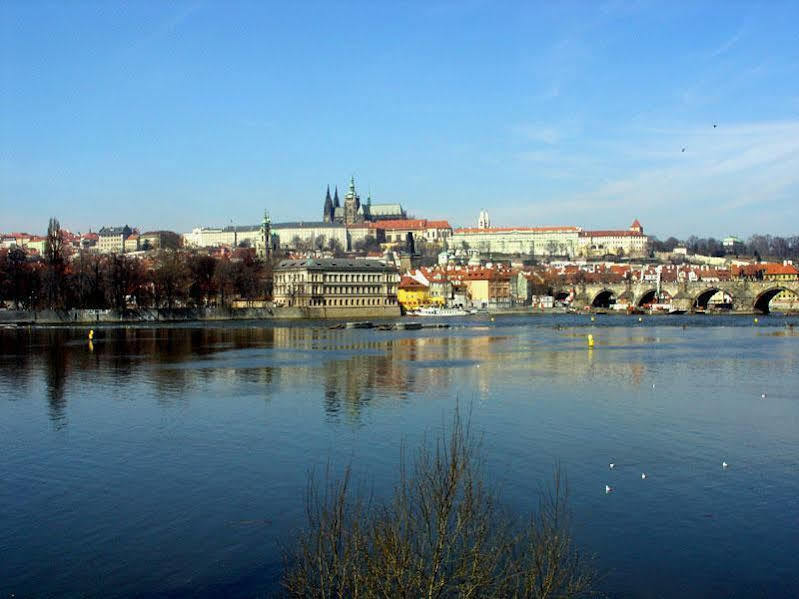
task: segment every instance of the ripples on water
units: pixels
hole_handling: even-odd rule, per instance
[[[252,596],[273,591],[280,567],[279,541],[301,524],[307,470],[351,463],[378,494],[391,490],[402,441],[413,445],[448,422],[457,400],[470,406],[487,454],[488,475],[499,484],[508,506],[521,512],[534,508],[537,491],[559,461],[569,476],[578,540],[606,574],[603,584],[610,595],[650,597],[691,596],[799,596],[799,327],[791,330],[781,318],[698,317],[648,318],[641,324],[625,317],[601,316],[592,324],[583,316],[452,320],[452,329],[403,332],[328,329],[322,324],[268,328],[252,322],[199,327],[100,329],[91,350],[80,329],[0,330],[0,596]],[[598,341],[593,351],[587,350],[585,337],[590,331]]]

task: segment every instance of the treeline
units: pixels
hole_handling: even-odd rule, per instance
[[[206,255],[168,250],[143,258],[133,258],[123,254],[99,255],[83,251],[68,258],[62,243],[58,221],[51,219],[44,254],[40,257],[29,257],[23,249],[0,250],[0,303],[19,309],[113,309],[122,311],[130,307],[171,309],[184,306],[203,307],[211,305],[228,306],[235,298],[250,300],[271,296],[271,264],[257,260],[251,250],[237,250],[235,259],[219,259]]]
[[[783,237],[757,234],[752,236],[739,248],[732,253],[743,255],[752,256],[759,259],[764,259],[768,258],[782,260],[788,259],[799,260],[799,236]],[[652,247],[653,251],[670,252],[676,247],[685,247],[690,253],[718,257],[726,256],[729,252],[724,248],[722,241],[714,238],[699,238],[695,236],[691,236],[685,240],[680,240],[674,237],[670,237],[664,241],[654,238],[652,240]]]

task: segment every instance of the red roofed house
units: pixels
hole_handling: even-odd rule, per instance
[[[649,253],[649,238],[643,234],[643,229],[637,218],[627,230],[608,230],[580,231],[579,236],[580,255],[586,257],[598,257],[609,255],[639,258],[646,257]]]
[[[386,243],[396,244],[406,242],[410,234],[415,242],[423,238],[426,242],[439,243],[445,243],[452,233],[452,229],[447,221],[435,221],[424,219],[405,219],[401,220],[383,220],[369,225],[373,228],[383,230]]]
[[[431,303],[431,299],[429,296],[429,286],[425,285],[417,279],[405,274],[401,279],[397,291],[397,300],[404,310],[413,310]]]
[[[799,280],[799,271],[791,264],[763,263],[760,265],[763,269],[763,279],[769,281],[795,281]]]

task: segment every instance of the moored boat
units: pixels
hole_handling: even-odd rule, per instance
[[[437,316],[441,317],[454,316],[465,316],[471,314],[468,311],[456,308],[432,307],[422,307],[412,312],[408,312],[409,315],[418,316]]]

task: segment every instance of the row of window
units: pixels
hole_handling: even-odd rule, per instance
[[[349,282],[380,282],[386,280],[385,274],[341,273],[332,274],[310,273],[307,278],[311,282],[326,282],[330,283]],[[306,281],[305,272],[295,272],[278,274],[275,277],[276,282]],[[393,280],[398,278],[398,274],[394,276],[389,276],[387,280]]]
[[[320,306],[343,307],[361,306],[396,305],[396,298],[354,298],[334,299],[324,298],[320,299],[310,299],[309,306]]]
[[[326,295],[356,295],[383,294],[387,293],[392,294],[396,293],[396,285],[389,285],[384,289],[379,286],[344,286],[340,287],[332,286],[323,288],[315,286],[310,286],[310,293],[316,295],[322,293]],[[281,295],[289,294],[300,295],[304,295],[308,293],[306,286],[302,285],[291,285],[279,284],[274,286],[276,294]]]

